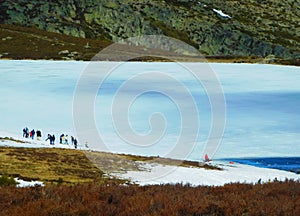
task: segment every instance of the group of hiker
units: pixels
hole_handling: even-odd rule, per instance
[[[25,138],[29,138],[34,139],[34,138],[36,134],[37,140],[41,140],[42,136],[42,134],[40,130],[35,131],[33,128],[30,132],[29,130],[26,126],[24,129],[23,127],[23,137]],[[60,144],[69,144],[68,135],[62,134],[60,136]],[[48,134],[46,140],[44,141],[48,141],[49,139],[50,145],[54,145],[55,143],[55,135]],[[78,143],[77,139],[72,136],[71,137],[71,144],[74,145],[75,149],[77,149]]]
[[[69,144],[68,141],[68,135],[62,134],[60,136],[60,144]],[[76,150],[77,148],[77,142],[78,144],[77,139],[75,139],[72,135],[71,138],[71,142],[74,146]]]
[[[23,137],[27,138],[31,137],[29,138],[34,139],[34,138],[36,134],[37,140],[41,140],[42,135],[40,130],[35,131],[33,128],[30,132],[29,130],[26,126],[23,130]]]

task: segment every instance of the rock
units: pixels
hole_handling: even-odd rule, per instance
[[[9,36],[1,39],[4,41],[8,40],[12,40],[14,38]]]
[[[70,53],[69,50],[63,50],[58,53],[60,55],[66,55]]]
[[[68,57],[72,58],[78,55],[78,52],[74,51],[70,53],[69,52]]]
[[[0,19],[2,23],[26,26],[36,26],[44,30],[84,38],[101,38],[107,41],[123,39],[143,35],[158,35],[163,34],[167,36],[176,38],[189,44],[207,55],[216,56],[232,55],[241,56],[267,56],[271,54],[284,58],[294,58],[300,54],[300,36],[299,25],[300,21],[299,10],[299,4],[295,1],[265,0],[263,4],[254,3],[250,1],[202,0],[200,6],[197,1],[189,0],[159,1],[129,1],[117,0],[111,1],[73,0],[65,2],[61,1],[29,0],[19,0],[17,4],[12,1],[0,1]],[[231,19],[225,19],[217,15],[212,9],[221,10],[226,14],[230,14]],[[87,49],[91,48],[89,44],[83,47]],[[63,53],[59,55],[67,55],[71,53]]]
[[[6,52],[1,54],[0,53],[0,58],[2,58],[8,55],[10,53]]]
[[[79,53],[76,51],[71,52],[72,55],[77,56]]]
[[[86,49],[92,48],[91,47],[88,42],[84,47]]]

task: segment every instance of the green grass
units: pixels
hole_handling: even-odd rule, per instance
[[[2,175],[4,176],[0,176],[0,187],[11,186],[16,186],[18,184],[13,177],[10,177],[6,175]]]

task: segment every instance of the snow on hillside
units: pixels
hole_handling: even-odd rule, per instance
[[[44,186],[44,183],[40,181],[25,181],[21,179],[15,178],[16,182],[18,182],[17,188],[18,187],[29,187],[40,186]]]
[[[284,181],[286,178],[289,179],[299,180],[299,175],[289,172],[272,169],[260,168],[246,165],[238,164],[228,164],[218,161],[220,162],[215,162],[218,166],[224,170],[208,170],[203,168],[179,167],[168,166],[156,164],[147,164],[143,165],[147,168],[147,171],[130,171],[124,174],[117,174],[117,176],[128,179],[140,185],[165,184],[171,183],[175,184],[177,183],[190,184],[195,186],[200,185],[217,186],[221,186],[225,184],[232,183],[257,183],[261,178],[261,182],[273,181],[276,179],[279,181]]]
[[[225,18],[230,18],[232,17],[222,12],[222,10],[213,9],[213,11],[220,15],[221,16]]]
[[[0,132],[0,146],[13,147],[35,148],[58,148],[75,149],[74,145],[72,145],[69,140],[69,144],[60,144],[59,141],[59,137],[56,138],[56,141],[54,145],[50,145],[49,141],[44,140],[47,139],[43,136],[41,140],[34,139],[33,141],[31,138],[25,138],[20,135],[13,134],[4,132]],[[83,145],[79,144],[77,148],[83,150],[88,150],[88,148]]]

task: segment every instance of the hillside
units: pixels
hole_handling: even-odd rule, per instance
[[[147,157],[121,154],[115,154],[102,152],[86,151],[80,151],[72,149],[52,148],[40,148],[2,147],[0,143],[0,155],[1,159],[0,168],[0,176],[3,175],[17,177],[23,180],[38,180],[43,182],[46,184],[53,184],[61,183],[66,184],[87,183],[96,182],[99,184],[103,184],[111,182],[118,184],[122,183],[133,184],[125,178],[118,178],[121,174],[131,171],[146,171],[142,163],[153,163],[160,164],[164,166],[169,165],[177,165],[185,167],[203,168],[209,170],[223,170],[220,168],[208,164],[190,161],[181,161],[172,159]],[[22,146],[23,141],[0,137],[0,142],[5,142],[12,142],[18,145]]]
[[[155,1],[133,0],[124,1],[118,0],[110,1],[72,0],[67,3],[60,1],[51,1],[22,0],[18,1],[0,1],[0,22],[9,26],[20,26],[40,29],[49,32],[59,33],[77,38],[81,47],[75,51],[82,53],[87,47],[89,41],[98,41],[97,47],[98,51],[102,49],[104,44],[133,36],[161,34],[179,39],[191,45],[210,58],[238,58],[242,57],[263,58],[269,56],[296,61],[300,56],[300,3],[296,0],[275,1],[267,0],[253,0],[247,1],[217,0],[212,2],[208,0],[197,1],[193,0],[159,0]],[[18,35],[3,36],[3,31],[1,26],[1,36],[6,43],[15,40]],[[11,55],[1,46],[0,54],[15,59],[15,55]],[[83,55],[74,59],[86,59],[91,55]],[[67,47],[62,46],[56,54]],[[95,49],[90,53],[97,53]],[[68,57],[74,58],[71,53]],[[39,41],[36,46],[39,47]]]
[[[39,186],[23,188],[17,188],[13,186],[0,186],[0,215],[20,215],[21,210],[23,215],[287,215],[299,215],[300,183],[296,180],[274,181],[267,183],[262,182],[254,184],[236,183],[226,184],[222,187],[214,186],[198,186],[190,184],[178,183],[161,184],[142,186],[135,185],[125,179],[119,179],[110,174],[133,170],[141,172],[149,172],[141,164],[154,161],[164,166],[179,162],[168,159],[136,156],[130,155],[121,155],[99,152],[85,152],[78,150],[55,148],[36,148],[0,147],[1,162],[0,167],[0,176],[11,176],[26,180],[38,180],[45,183],[44,187]],[[195,175],[197,170],[206,169],[208,174],[200,176],[207,178],[215,171],[216,167],[189,161],[181,161],[181,167],[186,167],[191,170],[187,175]],[[22,140],[16,140],[5,137],[0,139],[0,143],[13,143],[20,146],[24,144]],[[261,169],[265,174],[269,171]],[[219,172],[226,172],[226,170],[217,170]],[[219,176],[211,176],[217,178]]]

